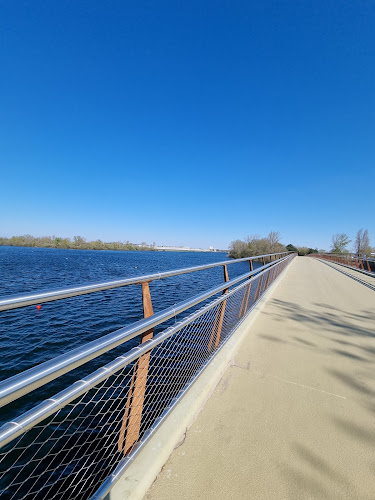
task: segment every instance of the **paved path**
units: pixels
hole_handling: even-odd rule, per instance
[[[232,366],[228,369],[213,395],[187,433],[185,440],[174,452],[146,496],[147,500],[226,499],[284,500],[331,499],[375,500],[375,291],[328,266],[311,258],[296,258],[276,288],[250,330]]]
[[[321,262],[323,262],[327,265],[332,267],[343,273],[355,280],[358,281],[372,289],[375,290],[375,275],[367,272],[361,272],[361,270],[357,270],[352,268],[348,266],[341,265],[337,263],[330,261],[321,259]]]

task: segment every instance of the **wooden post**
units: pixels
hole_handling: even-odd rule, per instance
[[[119,437],[118,446],[118,452],[123,451],[124,455],[131,451],[134,445],[138,441],[142,415],[145,392],[150,358],[150,352],[142,355],[134,366],[132,378]],[[145,319],[153,315],[153,309],[148,281],[142,284],[143,307]],[[153,338],[153,328],[142,334],[141,344]]]
[[[369,264],[369,260],[368,259],[366,260],[368,271],[371,272],[371,269]]]
[[[221,332],[224,316],[226,304],[226,300],[221,302],[221,308],[219,307],[216,316],[208,348],[210,352],[215,338],[215,348],[218,346],[220,339]],[[224,281],[227,282],[229,281],[229,277],[227,267],[227,265],[224,265]],[[228,288],[224,289],[222,296],[228,292]]]
[[[264,275],[262,275],[258,281],[258,283],[256,291],[254,298],[254,302],[256,302],[256,301],[260,295],[260,291],[263,280]]]
[[[267,273],[265,284],[265,289],[267,289],[269,284],[270,274],[272,269],[269,269]]]
[[[359,260],[362,270],[364,270],[363,262],[362,259]]]
[[[240,318],[245,314],[247,307],[249,299],[251,287],[251,282],[246,289],[244,295],[241,306],[239,314],[239,318]],[[251,260],[250,262],[250,270],[252,273],[253,269],[253,264]]]
[[[276,271],[276,266],[271,270],[270,282],[271,284],[274,280]]]

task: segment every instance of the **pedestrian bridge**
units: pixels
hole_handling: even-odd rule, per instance
[[[312,258],[298,257],[293,261],[277,286],[271,292],[254,322],[247,328],[239,350],[207,403],[187,433],[184,441],[172,454],[147,496],[148,500],[201,498],[272,499],[375,499],[375,291],[342,273],[339,264],[334,268]]]
[[[94,498],[123,499],[144,497],[150,500],[178,499],[373,499],[375,488],[375,377],[373,367],[375,356],[375,279],[373,273],[322,257],[297,257],[293,254],[278,254],[246,259],[250,264],[249,272],[234,279],[229,278],[228,268],[237,260],[202,267],[224,266],[224,284],[159,313],[153,314],[149,282],[185,272],[199,272],[198,268],[142,277],[142,288],[145,319],[0,383],[2,414],[17,404],[19,414],[0,429],[1,461],[0,490],[3,498]],[[140,334],[141,343],[57,394],[50,396],[25,413],[21,403],[24,396],[47,388],[50,381],[88,363]],[[0,303],[4,310],[135,283],[135,278],[117,282],[4,299]],[[175,317],[175,322],[153,336],[152,329]]]

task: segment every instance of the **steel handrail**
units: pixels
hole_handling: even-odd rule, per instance
[[[174,317],[192,307],[241,281],[270,267],[288,258],[286,256],[240,276],[202,293],[194,297],[181,302],[175,306],[167,308],[147,318],[140,320],[72,350],[0,382],[0,407],[9,403],[36,389],[114,348]]]
[[[366,255],[367,256],[362,257],[358,256],[360,255],[355,253],[339,254],[331,252],[326,252],[324,253],[313,253],[305,255],[307,256],[318,256],[316,255],[328,256],[343,257],[361,258],[359,259],[374,261],[375,259],[375,257]]]
[[[197,266],[156,273],[118,280],[71,287],[60,289],[42,291],[35,293],[30,293],[0,297],[0,311],[13,309],[58,300],[105,290],[153,281],[170,277],[199,271],[220,266],[234,264],[240,262],[256,260],[279,255],[289,255],[294,252],[277,252],[279,253],[268,254],[231,260],[224,261]]]
[[[162,343],[167,339],[202,315],[207,311],[213,308],[236,293],[244,287],[267,272],[267,268],[245,282],[223,295],[212,301],[199,310],[193,313],[186,318],[156,335],[153,339],[149,340],[142,344],[133,348],[125,354],[120,356],[96,370],[82,379],[75,382],[70,386],[64,389],[57,394],[40,403],[35,407],[10,422],[5,423],[0,429],[0,449],[23,433],[85,393],[87,391],[136,360],[144,354]],[[277,265],[289,257],[287,256],[271,264]],[[265,267],[270,267],[269,263]],[[228,286],[229,282],[225,284]]]
[[[374,272],[372,272],[370,266],[368,266],[369,271],[356,267],[349,265],[349,263],[341,262],[337,260],[331,260],[330,257],[339,257],[346,258],[346,260],[349,256],[351,261],[357,261],[361,262],[374,263],[375,260],[367,258],[352,257],[351,254],[342,255],[338,254],[310,254],[307,256],[316,258],[325,261],[332,262],[335,264],[365,275],[370,276],[373,278],[375,277]],[[363,268],[363,263],[362,266]]]
[[[247,282],[242,283],[226,294],[219,297],[186,318],[174,325],[161,332],[151,339],[140,345],[132,348],[129,352],[116,358],[87,376],[75,382],[70,386],[64,389],[57,394],[40,403],[35,407],[13,420],[2,425],[0,429],[0,449],[8,443],[41,421],[54,413],[106,379],[139,358],[144,354],[159,345],[167,339],[202,315],[207,311],[213,308],[234,294],[240,289],[266,272],[266,268],[256,276],[254,276]]]

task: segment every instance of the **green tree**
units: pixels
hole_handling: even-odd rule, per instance
[[[349,236],[344,233],[340,233],[332,236],[332,247],[331,252],[334,253],[341,254],[348,253],[348,251],[346,247],[351,241],[349,237]]]
[[[299,256],[303,256],[307,255],[308,251],[308,248],[306,247],[298,247],[298,254]]]
[[[293,244],[290,244],[286,245],[286,247],[287,251],[296,252],[298,252],[298,250]]]
[[[266,238],[261,238],[257,235],[250,235],[245,238],[245,241],[240,240],[236,240],[230,243],[228,256],[234,258],[241,258],[260,255],[264,255],[273,253],[286,252],[286,247],[279,242],[280,234],[277,232],[271,231]]]

